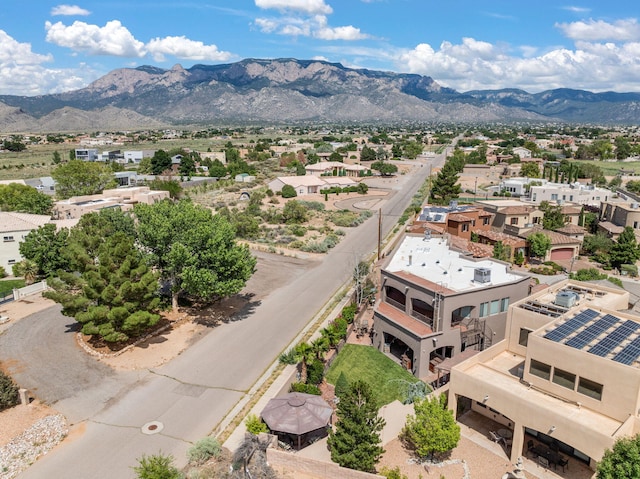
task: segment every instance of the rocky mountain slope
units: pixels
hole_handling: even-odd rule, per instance
[[[0,96],[0,131],[68,131],[88,129],[120,129],[229,122],[364,122],[368,123],[429,122],[553,121],[630,123],[640,120],[640,94],[601,94],[572,90],[554,90],[537,94],[514,90],[459,92],[443,87],[427,76],[347,68],[335,63],[289,59],[266,60],[248,59],[236,63],[221,65],[196,65],[186,70],[178,64],[169,70],[148,66],[115,70],[82,89],[61,94],[32,97]]]

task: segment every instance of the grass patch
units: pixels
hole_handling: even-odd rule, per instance
[[[12,280],[0,280],[0,297],[3,297],[7,295],[11,294],[14,288],[21,288],[25,286],[25,281],[22,279],[14,279]]]
[[[332,364],[326,375],[326,379],[329,383],[334,384],[342,372],[350,383],[358,379],[368,382],[376,394],[380,405],[386,405],[397,399],[403,401],[403,392],[407,388],[402,386],[404,382],[419,382],[416,377],[373,347],[360,345],[346,344]]]

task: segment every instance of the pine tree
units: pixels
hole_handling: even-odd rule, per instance
[[[461,191],[461,186],[457,184],[458,178],[458,174],[455,168],[451,162],[447,161],[444,166],[438,174],[433,182],[431,191],[430,202],[434,204],[448,204],[450,200],[458,198]]]
[[[620,235],[616,243],[614,243],[610,251],[610,262],[613,267],[618,268],[624,264],[634,264],[640,257],[640,249],[638,246],[633,229],[631,227],[627,226]]]
[[[381,445],[380,433],[385,425],[384,419],[378,417],[378,409],[375,397],[368,383],[358,380],[352,384],[347,394],[340,398],[337,410],[338,422],[335,432],[330,432],[328,442],[332,460],[344,467],[367,472],[372,472],[384,451]]]

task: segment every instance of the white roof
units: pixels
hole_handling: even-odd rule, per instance
[[[287,185],[295,187],[304,186],[322,186],[326,184],[324,180],[319,177],[311,175],[307,175],[303,176],[294,176],[278,177],[277,179]]]
[[[348,164],[340,162],[328,161],[322,161],[317,163],[308,165],[306,165],[305,169],[313,171],[323,171],[335,168],[343,168],[347,170],[364,171],[370,169],[367,167],[362,165],[352,164]]]
[[[12,212],[0,212],[0,232],[5,233],[5,232],[28,231],[35,229],[48,223],[52,220],[48,215],[41,215]]]
[[[522,280],[523,276],[509,272],[507,265],[488,259],[476,261],[464,256],[459,252],[451,250],[443,238],[424,239],[423,237],[407,236],[401,244],[385,270],[392,272],[404,272],[427,280],[458,292],[505,284]],[[490,270],[490,283],[474,282],[474,273],[477,268],[485,268]]]

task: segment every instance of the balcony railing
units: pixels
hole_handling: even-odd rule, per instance
[[[389,297],[386,297],[385,302],[404,312],[406,311],[406,309],[405,304],[402,303]]]
[[[434,325],[433,324],[433,318],[414,310],[411,311],[411,316],[425,323],[430,326]]]

